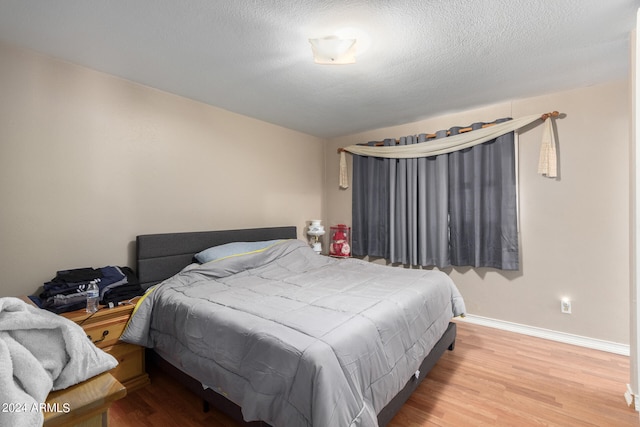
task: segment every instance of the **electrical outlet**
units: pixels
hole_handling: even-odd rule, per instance
[[[571,302],[569,299],[565,298],[564,297],[561,301],[561,312],[565,314],[571,314],[572,310]]]

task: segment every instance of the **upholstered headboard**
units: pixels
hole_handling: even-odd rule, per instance
[[[295,226],[280,227],[194,232],[184,232],[140,235],[136,237],[137,273],[141,286],[145,289],[172,276],[191,263],[195,254],[210,247],[232,242],[251,242],[278,239],[297,239],[297,231]]]

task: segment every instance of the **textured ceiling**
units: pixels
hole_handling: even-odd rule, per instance
[[[492,103],[595,84],[627,76],[629,69],[629,33],[634,26],[639,0],[380,0],[376,1],[334,0],[186,0],[0,0],[0,41],[30,49],[249,116],[320,137],[332,137],[412,121]],[[358,35],[360,46],[356,64],[336,66],[314,64],[308,38],[331,35],[346,30]]]

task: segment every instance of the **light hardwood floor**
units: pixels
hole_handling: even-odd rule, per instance
[[[612,427],[640,425],[638,413],[626,405],[623,394],[629,381],[629,357],[622,356],[457,321],[458,335],[455,350],[445,354],[392,421],[388,427],[444,426],[585,426]],[[204,413],[199,399],[162,373],[150,368],[151,384],[114,403],[110,411],[111,427],[164,426],[194,427],[198,426],[237,427],[234,422],[214,410]]]

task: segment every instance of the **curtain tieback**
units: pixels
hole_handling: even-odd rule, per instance
[[[556,143],[551,120],[545,120],[543,131],[542,143],[541,144],[538,168],[538,173],[544,176],[551,178],[557,177],[557,166]]]
[[[344,150],[343,149],[340,153],[340,166],[339,185],[340,189],[345,189],[349,188],[348,175],[347,168],[346,155]]]

